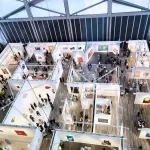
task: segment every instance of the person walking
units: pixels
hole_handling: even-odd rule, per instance
[[[40,111],[36,111],[37,116],[41,116],[42,115],[38,112]]]
[[[35,110],[34,106],[31,104],[30,105],[33,110]]]
[[[29,108],[29,112],[32,113],[33,113],[33,110]]]
[[[140,117],[140,112],[137,112],[137,117]]]
[[[51,101],[50,100],[50,104],[52,111],[54,108],[54,107]]]
[[[48,127],[46,122],[44,120],[44,128],[47,129]]]
[[[42,108],[43,104],[42,106],[42,103],[38,102],[38,107],[41,108]]]
[[[35,108],[37,107],[36,103],[34,102],[33,104]]]

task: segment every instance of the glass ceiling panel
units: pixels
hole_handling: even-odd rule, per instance
[[[76,15],[80,15],[93,14],[100,14],[107,13],[107,9],[108,7],[107,6],[107,2],[103,2],[105,3],[102,3],[93,7],[79,13]]]
[[[0,0],[0,17],[2,17],[11,12],[20,7],[24,5],[23,3],[16,0]]]
[[[61,15],[50,11],[44,10],[42,10],[42,8],[50,10],[55,11],[62,13],[66,14],[65,13],[65,10],[63,0],[45,0],[35,5],[35,7],[33,6],[29,7],[31,8],[31,11],[33,15],[33,17],[44,17],[55,16],[59,16]],[[36,6],[39,7],[41,7],[41,10],[40,8],[36,8]]]
[[[124,0],[126,1],[134,4],[148,8],[148,6],[149,0]]]
[[[103,0],[68,0],[69,10],[71,14],[85,8],[95,4],[102,1]]]
[[[138,9],[136,8],[123,5],[122,4],[112,3],[112,13],[126,12],[134,12],[141,11],[141,9]]]
[[[33,7],[30,7],[33,17],[43,17],[56,16],[61,16],[59,14],[51,12],[37,8]]]
[[[26,10],[22,10],[24,11],[21,11],[7,18],[28,18],[28,16]]]

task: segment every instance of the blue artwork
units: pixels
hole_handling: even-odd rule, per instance
[[[68,142],[69,141],[74,141],[74,140],[73,136],[71,136],[67,135]]]

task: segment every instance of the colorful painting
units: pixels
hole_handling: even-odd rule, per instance
[[[48,86],[45,86],[45,89],[50,89],[52,87]]]
[[[74,141],[74,140],[73,136],[71,136],[67,135],[68,142],[69,141]]]
[[[143,103],[150,103],[150,97],[147,97],[143,99]]]
[[[78,64],[79,63],[83,62],[83,58],[82,57],[78,57],[77,60]]]
[[[93,51],[92,48],[88,54],[88,59],[90,59],[93,54]]]
[[[15,121],[15,117],[13,117],[11,121],[13,124]]]
[[[146,136],[144,137],[150,137],[150,133],[146,133]]]
[[[5,74],[9,74],[6,68],[1,68],[2,72]]]
[[[99,45],[98,47],[98,51],[107,51],[108,49],[108,45]]]
[[[27,136],[27,135],[24,131],[14,130],[18,135]]]

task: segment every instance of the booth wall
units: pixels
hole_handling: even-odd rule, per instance
[[[6,138],[14,140],[23,141],[31,142],[32,138],[34,137],[35,129],[36,128],[27,128],[19,126],[15,127],[16,126],[0,126],[0,137],[5,139]]]
[[[55,138],[54,138],[52,150],[56,150],[56,149],[58,146],[60,142],[60,140],[67,141],[68,141],[67,138],[67,136],[73,136],[74,140],[74,142],[84,143],[88,143],[97,145],[101,145],[104,140],[109,140],[111,142],[111,146],[118,147],[120,146],[120,139],[110,138],[112,137],[105,137],[107,136],[103,137],[98,135],[94,135],[90,134],[92,135],[80,133],[69,132],[57,131],[56,130]]]
[[[7,35],[8,42],[32,42],[60,42],[81,41],[107,41],[106,36],[108,32],[107,29],[107,17],[101,17],[99,18],[87,18],[71,19],[71,24],[73,35],[74,40],[70,40],[69,33],[69,26],[68,28],[66,19],[56,20],[47,20],[33,21],[37,34],[37,35],[34,34],[30,21],[14,22],[5,22],[1,23],[2,28],[5,33],[6,37]],[[147,39],[148,27],[149,29],[150,21],[150,17],[147,15],[142,15],[142,19],[140,15],[136,15],[134,16],[120,16],[112,17],[111,25],[110,38],[111,41],[126,40]],[[36,37],[38,37],[39,41],[36,40]],[[108,24],[109,26],[110,21],[109,19]],[[148,18],[148,22],[146,24],[146,22]],[[15,36],[13,34],[14,32]],[[121,22],[122,19],[122,24]],[[139,28],[139,33],[138,31]],[[132,32],[133,29],[133,34]]]

